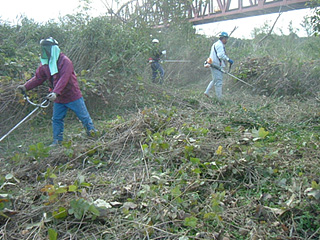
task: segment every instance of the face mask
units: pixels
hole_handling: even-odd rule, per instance
[[[41,58],[44,59],[50,59],[51,53],[51,46],[41,46]]]
[[[51,50],[52,46],[57,45],[58,45],[58,42],[54,39],[51,37],[47,39],[43,39],[40,41],[41,49],[41,58],[43,59],[47,59],[49,60],[51,56]]]

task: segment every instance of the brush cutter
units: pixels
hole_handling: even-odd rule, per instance
[[[50,101],[47,99],[44,100],[41,104],[37,104],[31,101],[24,90],[20,92],[24,95],[24,99],[29,103],[34,106],[36,106],[36,108],[31,112],[16,125],[6,134],[2,137],[1,136],[0,142],[4,139],[13,131],[18,127],[24,122],[34,113],[40,108],[46,108],[50,105]]]
[[[248,83],[237,77],[233,75],[228,72],[227,72],[219,66],[218,66],[211,64],[210,65],[210,66],[216,69],[217,69],[223,73],[228,75],[245,84],[253,88],[254,88],[254,86]]]
[[[163,60],[163,62],[170,63],[190,63],[193,61],[189,60]]]
[[[254,86],[233,75],[226,71],[222,68],[219,66],[215,65],[212,63],[212,59],[210,58],[208,58],[204,63],[204,67],[211,67],[216,69],[222,72],[223,73],[228,75],[245,84],[253,88],[254,88]],[[231,68],[231,63],[229,66],[229,72]]]

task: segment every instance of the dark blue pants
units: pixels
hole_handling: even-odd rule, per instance
[[[158,82],[161,84],[163,83],[164,73],[164,71],[162,67],[159,62],[153,62],[152,64],[151,62],[152,76],[152,82],[155,83],[157,82],[157,77],[159,73],[160,77],[160,78]]]

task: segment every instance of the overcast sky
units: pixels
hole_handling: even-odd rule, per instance
[[[51,19],[56,19],[60,16],[73,13],[79,5],[79,0],[56,0],[52,1],[34,0],[0,0],[1,5],[0,12],[0,19],[16,23],[18,18],[23,15],[33,19],[38,22],[45,22]],[[269,14],[260,16],[226,21],[196,26],[197,32],[200,33],[212,36],[217,34],[222,31],[230,32],[236,25],[238,28],[232,36],[240,38],[250,38],[252,31],[255,27],[262,27],[266,21],[271,26],[277,17],[278,14]],[[299,10],[284,12],[281,16],[274,30],[279,34],[281,28],[286,35],[288,32],[288,27],[291,20],[292,22],[292,27],[299,29],[298,36],[306,36],[306,34],[300,26],[303,20],[303,17],[311,13],[310,9],[302,9],[304,10]],[[102,4],[107,0],[92,0],[93,15],[97,16],[106,12],[106,7]]]

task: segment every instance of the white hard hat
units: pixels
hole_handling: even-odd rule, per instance
[[[159,43],[159,40],[158,39],[154,39],[153,38],[152,43]]]

